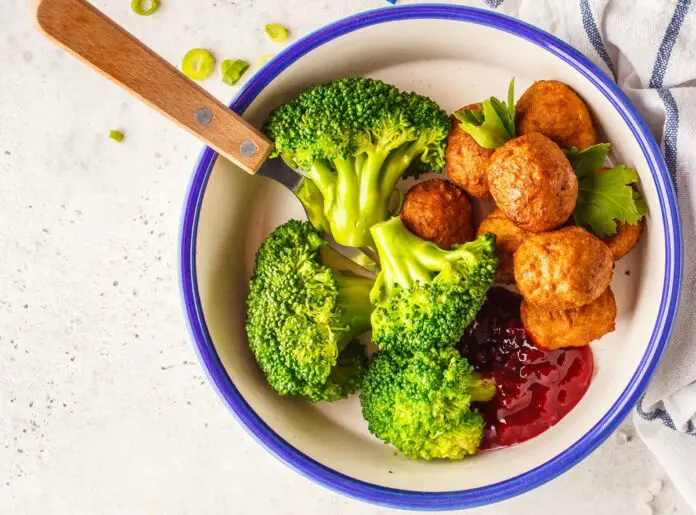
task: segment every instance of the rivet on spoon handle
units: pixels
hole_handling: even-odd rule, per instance
[[[246,157],[251,157],[255,155],[258,150],[257,144],[250,140],[246,140],[241,143],[240,149],[240,153]]]
[[[213,118],[213,115],[211,110],[207,108],[199,108],[195,113],[195,120],[197,124],[204,126],[210,124]]]

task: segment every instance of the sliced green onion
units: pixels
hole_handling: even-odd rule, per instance
[[[213,72],[215,68],[215,59],[211,52],[207,50],[198,48],[189,50],[183,58],[181,67],[184,74],[188,77],[195,80],[203,80],[209,77]]]
[[[283,26],[279,24],[272,23],[265,25],[265,31],[271,40],[278,43],[283,42],[288,38],[288,30]]]
[[[132,0],[131,4],[131,8],[133,12],[141,16],[148,16],[154,13],[158,8],[159,4],[158,0]]]
[[[246,71],[249,67],[249,63],[247,61],[236,59],[227,59],[222,62],[221,70],[223,75],[223,82],[224,82],[230,85],[235,85]]]
[[[124,134],[120,131],[116,130],[111,130],[109,134],[109,138],[117,142],[122,142],[124,138]]]

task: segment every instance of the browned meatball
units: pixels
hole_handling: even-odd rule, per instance
[[[565,347],[584,346],[608,333],[614,331],[617,309],[615,298],[611,289],[607,288],[603,294],[593,302],[582,307],[566,310],[550,310],[536,306],[524,300],[521,305],[521,318],[525,329],[539,347],[550,350]]]
[[[534,132],[540,132],[564,148],[576,147],[581,150],[597,143],[597,137],[587,105],[583,101],[571,88],[564,84],[556,81],[537,81],[520,98],[516,105],[516,125],[518,136]]]
[[[577,177],[560,147],[544,136],[538,133],[531,133],[509,141],[497,149],[491,158],[488,169],[488,182],[491,193],[496,203],[506,216],[521,228],[531,232],[539,232],[551,230],[566,222],[576,205],[578,189]]]
[[[645,221],[641,220],[636,224],[617,223],[617,233],[602,240],[607,244],[613,255],[614,261],[618,261],[631,251],[637,243],[641,235]]]
[[[499,262],[496,277],[497,282],[510,284],[514,282],[513,255],[524,240],[531,234],[518,227],[511,221],[498,209],[496,209],[480,222],[477,232],[477,236],[488,232],[495,234],[496,238],[496,246]]]
[[[486,197],[489,193],[487,178],[487,168],[489,160],[494,150],[485,148],[480,145],[465,131],[461,128],[458,120],[453,115],[452,120],[452,127],[448,138],[446,152],[446,166],[447,174],[450,180],[473,196],[479,198]],[[479,110],[480,106],[476,104],[471,104],[465,109]]]
[[[451,182],[440,179],[433,179],[415,185],[407,192],[400,215],[405,226],[415,234],[424,239],[435,243],[442,248],[448,249],[453,245],[473,240],[472,205],[464,192]]]
[[[517,287],[528,302],[552,310],[563,310],[581,307],[594,301],[608,288],[612,278],[613,268],[613,260],[611,252],[604,242],[580,227],[567,227],[556,231],[531,235],[521,244],[514,256],[514,273]]]

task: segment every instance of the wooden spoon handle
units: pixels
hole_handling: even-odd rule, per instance
[[[84,0],[34,0],[34,15],[39,28],[52,40],[189,131],[225,157],[253,175],[272,151],[272,143],[253,127],[114,22]]]

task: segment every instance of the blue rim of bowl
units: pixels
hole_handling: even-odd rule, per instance
[[[348,33],[376,24],[413,19],[443,19],[484,25],[518,36],[543,48],[567,63],[589,80],[611,103],[623,117],[643,151],[657,189],[665,234],[665,273],[658,317],[645,354],[626,388],[607,413],[584,435],[568,449],[536,468],[512,478],[486,486],[462,491],[424,492],[395,489],[364,482],[327,467],[292,446],[266,424],[240,394],[228,375],[215,349],[206,325],[197,286],[196,268],[196,236],[201,204],[217,155],[211,148],[205,148],[200,157],[190,184],[184,207],[180,239],[180,283],[184,307],[196,351],[208,376],[222,399],[252,436],[276,457],[303,475],[324,486],[348,496],[375,504],[397,508],[427,510],[447,510],[473,507],[493,503],[524,493],[556,477],[586,457],[611,434],[628,414],[646,387],[668,342],[678,307],[683,264],[682,236],[675,192],[664,160],[657,144],[638,111],[608,76],[579,52],[564,42],[537,28],[501,14],[469,7],[435,4],[383,8],[358,14],[328,25],[293,44],[263,67],[245,86],[229,107],[242,114],[260,92],[279,74],[298,59],[319,46]]]

